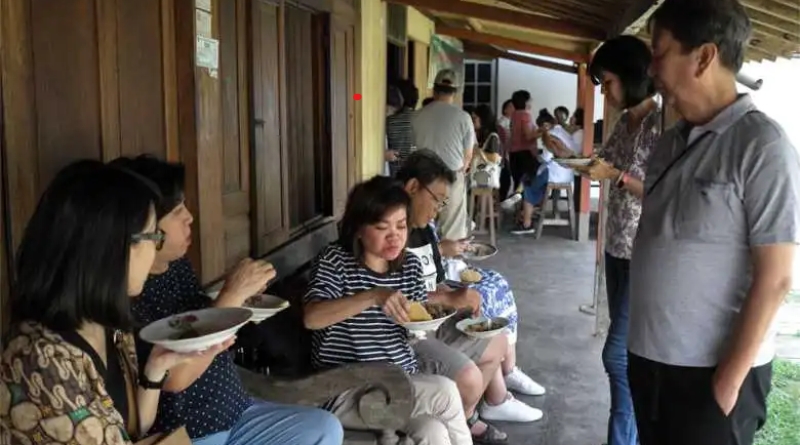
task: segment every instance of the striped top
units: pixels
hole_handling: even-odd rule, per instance
[[[416,357],[408,341],[408,330],[388,317],[379,306],[372,306],[355,316],[312,333],[312,365],[317,368],[328,368],[355,362],[388,362],[401,366],[407,373],[416,373],[418,369]],[[324,250],[317,259],[313,268],[307,293],[304,298],[304,303],[350,297],[361,292],[380,287],[400,290],[410,301],[426,301],[427,294],[422,276],[422,267],[419,258],[414,255],[407,255],[399,271],[381,274],[372,271],[363,266],[337,243],[333,243]]]
[[[398,160],[390,163],[390,167],[392,176],[397,172],[411,152],[413,144],[413,132],[411,122],[414,110],[406,107],[395,114],[386,118],[387,150],[394,150],[398,152]]]

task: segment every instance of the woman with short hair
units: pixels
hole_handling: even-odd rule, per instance
[[[0,443],[82,444],[112,445],[129,444],[147,434],[154,422],[161,388],[169,370],[180,364],[214,354],[230,346],[230,341],[200,354],[177,354],[157,346],[140,368],[135,354],[130,299],[140,293],[157,252],[164,245],[164,233],[157,228],[154,207],[160,198],[154,187],[135,173],[107,166],[97,161],[79,161],[62,169],[45,191],[28,223],[17,253],[15,286],[10,301],[11,326],[0,365]]]
[[[584,172],[594,180],[610,179],[613,185],[608,195],[605,249],[605,269],[609,311],[611,322],[602,355],[604,367],[609,376],[611,395],[611,410],[608,429],[608,445],[635,445],[637,441],[637,429],[627,374],[627,346],[629,311],[629,269],[632,247],[641,213],[641,197],[647,162],[661,132],[661,111],[657,101],[655,87],[648,73],[652,53],[646,44],[634,36],[622,36],[606,42],[597,50],[589,66],[589,72],[594,83],[600,86],[608,105],[623,112],[604,145],[594,153],[601,159]]]

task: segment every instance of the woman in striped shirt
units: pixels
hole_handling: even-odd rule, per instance
[[[444,377],[421,374],[416,356],[409,342],[409,333],[401,324],[408,321],[409,301],[425,301],[427,296],[419,257],[404,254],[408,235],[407,216],[409,198],[402,187],[389,178],[379,176],[356,186],[350,193],[342,222],[340,239],[322,252],[316,262],[305,298],[305,326],[312,331],[312,363],[318,368],[328,368],[355,362],[387,362],[401,367],[410,375],[415,391],[415,401],[407,433],[416,441],[433,445],[473,444],[456,384]],[[341,419],[346,419],[352,410],[357,409],[350,394],[344,393],[328,407]]]

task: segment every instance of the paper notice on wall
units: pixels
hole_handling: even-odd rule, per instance
[[[206,11],[211,12],[212,8],[212,0],[196,0],[195,3],[195,7],[202,10]]]
[[[203,37],[212,38],[212,15],[208,12],[197,9],[196,12],[196,34]]]
[[[199,36],[197,36],[196,41],[196,67],[207,68],[210,70],[217,71],[219,64],[219,40]]]

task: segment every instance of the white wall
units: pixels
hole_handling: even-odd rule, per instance
[[[759,91],[753,91],[739,84],[739,91],[749,93],[760,110],[764,112],[777,121],[784,129],[796,148],[800,151],[800,113],[798,113],[798,106],[800,99],[800,60],[781,59],[775,62],[749,63],[743,67],[742,72],[754,78],[763,80],[763,86]]]
[[[530,65],[506,59],[498,59],[497,72],[497,101],[496,108],[499,112],[503,102],[511,97],[513,92],[519,90],[526,90],[530,92],[532,97],[532,111],[535,117],[541,108],[548,108],[552,114],[555,107],[562,105],[566,106],[571,113],[575,110],[577,101],[577,75]],[[603,99],[599,88],[595,88],[595,101],[594,120],[602,119],[603,114]],[[572,62],[563,60],[534,56],[538,58],[568,65]]]

